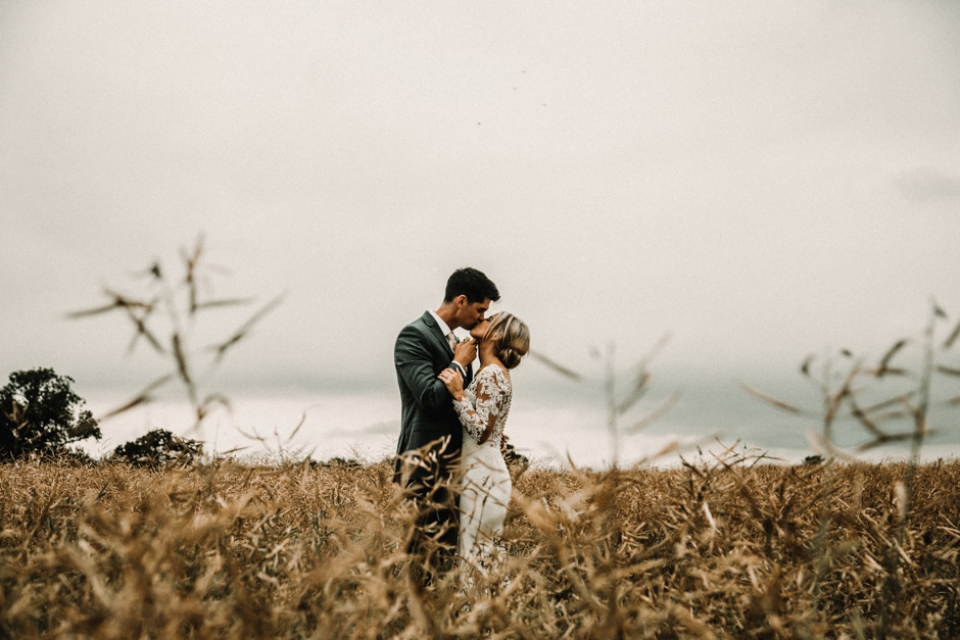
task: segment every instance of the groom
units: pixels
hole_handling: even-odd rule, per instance
[[[402,407],[401,425],[394,479],[404,488],[417,507],[418,515],[407,545],[407,553],[414,556],[417,581],[421,584],[430,578],[420,573],[418,563],[422,561],[429,573],[450,570],[456,552],[458,533],[457,493],[450,486],[452,473],[459,462],[462,442],[462,428],[445,385],[436,376],[446,368],[454,368],[462,373],[465,387],[472,379],[472,363],[476,356],[476,343],[472,338],[458,344],[452,331],[458,328],[471,329],[482,320],[491,303],[500,298],[496,285],[481,272],[471,267],[454,271],[447,281],[443,302],[436,311],[429,311],[402,329],[396,341],[394,356]]]

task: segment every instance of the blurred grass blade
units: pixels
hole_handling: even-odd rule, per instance
[[[670,332],[667,332],[656,342],[640,361],[638,365],[640,376],[644,375],[653,359],[660,353],[671,338]]]
[[[307,416],[306,412],[303,412],[302,416],[299,422],[287,439],[288,442],[291,442],[304,424],[306,420]]]
[[[530,351],[529,354],[532,358],[538,361],[562,375],[575,380],[579,380],[582,378],[579,374],[536,351]]]
[[[229,410],[232,410],[231,404],[229,398],[223,394],[219,393],[211,393],[204,398],[203,403],[206,405],[218,404]]]
[[[141,335],[144,336],[154,349],[161,354],[167,353],[161,344],[147,327],[145,322],[147,317],[152,311],[146,311],[142,317],[136,315],[133,309],[126,307],[126,311],[130,320],[134,324],[136,331],[128,348],[128,353],[132,352]]]
[[[890,360],[908,343],[905,339],[901,339],[891,347],[888,351],[882,358],[880,362],[879,367],[876,373],[876,377],[881,377],[887,372]]]
[[[225,456],[229,456],[229,455],[243,451],[250,447],[244,446],[239,446],[223,452],[219,455]]]
[[[202,233],[197,239],[192,254],[188,254],[181,250],[181,258],[184,260],[185,270],[184,282],[188,288],[189,303],[188,312],[191,316],[195,314],[197,310],[197,275],[196,273],[202,251],[203,243]]]
[[[943,345],[944,348],[950,348],[960,335],[960,321],[958,323],[951,333],[945,341]]]
[[[215,361],[221,360],[226,351],[245,337],[256,323],[275,308],[281,304],[287,294],[281,294],[269,302],[256,312],[231,336],[225,341],[210,348],[216,352]]]
[[[168,374],[156,380],[146,387],[136,396],[133,399],[101,416],[98,420],[104,420],[127,411],[137,406],[151,401],[153,391],[167,382],[173,377],[173,374]]]
[[[625,434],[633,434],[644,428],[658,419],[672,408],[676,403],[679,398],[679,394],[672,394],[656,409],[648,415],[624,430]]]
[[[68,318],[73,319],[106,313],[121,308],[137,308],[151,311],[154,305],[151,303],[130,299],[109,289],[105,289],[104,294],[114,300],[110,303],[99,307],[73,312],[66,314]]]
[[[852,415],[872,434],[878,439],[884,439],[890,437],[880,429],[867,417],[866,412],[862,410],[856,405],[855,401],[851,398]]]
[[[209,308],[213,308],[235,306],[240,306],[249,304],[253,302],[254,298],[249,297],[245,298],[235,298],[214,300],[197,303],[195,307],[196,310],[200,310]]]
[[[865,452],[884,445],[892,443],[905,441],[915,437],[913,433],[899,433],[889,435],[885,434],[878,436],[872,440],[859,446],[857,449],[858,452]]]
[[[109,312],[121,307],[115,302],[110,304],[99,307],[66,313],[66,318],[73,319],[101,314]]]
[[[647,390],[647,383],[650,379],[650,375],[647,371],[641,370],[634,382],[634,387],[626,398],[625,398],[613,408],[618,415],[625,413],[645,395]]]
[[[746,391],[752,395],[776,407],[794,414],[799,415],[803,412],[798,408],[744,383],[740,382],[740,386]]]
[[[615,412],[619,415],[626,413],[631,408],[646,394],[646,388],[638,384],[627,397],[614,407]]]
[[[802,375],[810,377],[810,366],[815,359],[815,355],[811,354],[802,362],[800,369]]]
[[[175,357],[178,372],[184,382],[188,385],[192,385],[193,383],[188,368],[187,359],[182,349],[180,334],[175,332],[172,336],[171,342],[173,353]]]

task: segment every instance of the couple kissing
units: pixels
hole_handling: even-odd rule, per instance
[[[512,485],[503,454],[505,439],[504,430],[513,394],[510,372],[529,351],[529,331],[525,323],[506,311],[487,315],[490,305],[501,297],[495,284],[480,271],[465,267],[454,272],[447,281],[442,304],[403,328],[395,343],[394,358],[401,398],[402,414],[394,478],[417,510],[413,526],[408,532],[406,550],[411,557],[411,573],[415,585],[422,588],[439,575],[453,569],[458,559],[465,573],[482,576],[497,558],[497,540],[501,537]],[[458,341],[454,329],[469,329],[469,339]],[[474,373],[473,362],[479,357],[479,368]]]

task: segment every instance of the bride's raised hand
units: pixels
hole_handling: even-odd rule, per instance
[[[465,396],[463,388],[463,378],[459,372],[452,368],[446,368],[438,376],[455,400],[458,400]]]
[[[471,364],[477,357],[477,340],[471,337],[455,345],[454,353],[454,359],[465,368]]]

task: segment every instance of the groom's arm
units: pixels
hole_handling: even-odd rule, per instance
[[[436,409],[446,406],[451,406],[451,397],[443,382],[438,379],[433,366],[433,359],[422,334],[413,327],[408,326],[402,330],[395,343],[395,364],[399,374],[414,395],[419,405],[426,409]]]

